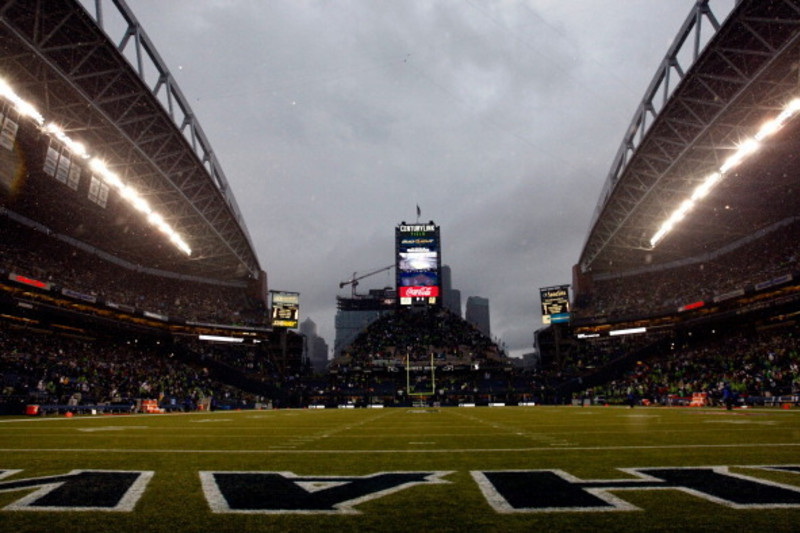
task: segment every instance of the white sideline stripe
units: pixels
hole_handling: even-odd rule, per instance
[[[188,454],[340,454],[397,454],[466,453],[539,452],[568,451],[596,451],[641,450],[691,449],[723,449],[783,447],[800,447],[800,443],[754,443],[752,444],[716,444],[672,445],[660,446],[656,445],[568,447],[555,448],[551,446],[545,447],[509,448],[436,449],[424,449],[344,450],[290,450],[276,449],[254,450],[198,450],[176,449],[140,449],[96,448],[85,449],[75,448],[26,448],[22,449],[6,448],[0,448],[1,453],[40,453],[44,452],[59,453],[119,453],[154,454],[165,453]]]

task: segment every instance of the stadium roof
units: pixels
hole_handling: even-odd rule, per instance
[[[96,12],[90,13],[76,0],[45,2],[30,0],[10,0],[0,6],[0,76],[43,115],[60,125],[71,137],[82,142],[105,161],[110,169],[143,195],[185,239],[192,251],[190,258],[171,247],[158,232],[144,223],[134,224],[132,213],[115,213],[125,224],[108,223],[108,218],[93,217],[83,204],[62,194],[41,195],[21,208],[24,216],[40,221],[45,212],[47,225],[136,264],[216,279],[238,279],[257,276],[260,268],[245,225],[225,177],[198,122],[165,65],[124,1],[96,2]],[[116,45],[111,40],[110,22],[117,26],[123,36]],[[30,173],[41,172],[41,168],[28,168]]]
[[[649,241],[667,219],[709,174],[720,168],[745,140],[754,136],[764,122],[777,116],[788,102],[800,95],[800,0],[740,0],[723,23],[719,23],[706,1],[700,0],[686,20],[643,99],[614,162],[580,258],[581,270],[596,272],[622,271],[710,254],[757,232],[798,215],[800,178],[797,156],[800,145],[800,121],[796,117],[741,164],[730,171],[705,199],[695,205],[675,228],[653,247]],[[714,33],[701,51],[702,30]],[[689,67],[681,65],[688,57]]]

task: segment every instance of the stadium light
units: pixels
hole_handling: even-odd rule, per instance
[[[155,212],[144,198],[133,188],[122,181],[117,174],[110,170],[102,160],[96,157],[92,157],[84,144],[69,137],[60,126],[52,122],[45,124],[45,119],[32,104],[23,99],[10,87],[6,81],[0,78],[0,96],[11,102],[16,110],[22,115],[33,119],[43,132],[56,138],[66,146],[70,152],[85,160],[89,160],[89,168],[107,184],[117,190],[120,194],[132,207],[146,216],[148,221],[168,236],[170,241],[186,255],[191,255],[191,249],[180,235],[164,221],[164,217]]]
[[[155,212],[148,213],[148,222],[155,226],[159,228],[163,225],[167,225],[163,219],[159,214]]]
[[[710,191],[718,181],[722,179],[722,174],[716,171],[711,174],[705,178],[705,179],[699,186],[695,188],[691,198],[692,201],[696,202],[704,198]]]
[[[636,328],[632,328],[616,330],[609,331],[609,336],[619,336],[644,333],[648,330],[644,327],[638,327]]]
[[[45,131],[49,132],[65,144],[71,152],[77,155],[83,159],[87,159],[90,157],[86,150],[85,146],[83,143],[73,140],[64,132],[62,128],[51,122],[44,127]]]
[[[44,123],[44,118],[33,105],[19,97],[7,83],[4,79],[0,79],[0,95],[11,101],[17,111],[22,115],[32,119],[41,127]]]
[[[198,336],[199,340],[215,342],[241,343],[244,342],[244,338],[238,338],[226,336],[221,336],[201,334]]]
[[[738,146],[735,152],[727,158],[717,171],[711,173],[695,188],[690,198],[682,202],[661,225],[649,241],[651,249],[655,248],[660,241],[679,223],[698,202],[707,196],[714,187],[725,177],[728,172],[740,164],[757,151],[764,141],[776,133],[790,120],[800,112],[800,98],[796,98],[788,102],[780,114],[773,119],[764,123],[754,137],[746,140]]]
[[[150,207],[148,202],[141,197],[137,197],[133,199],[132,203],[137,210],[144,213],[148,215],[152,213],[152,209]]]
[[[723,175],[727,173],[733,168],[738,165],[750,155],[756,151],[760,145],[759,142],[754,139],[750,139],[741,144],[737,149],[724,163],[720,168],[719,171]]]

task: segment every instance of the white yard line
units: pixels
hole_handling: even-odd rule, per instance
[[[92,448],[26,448],[22,449],[8,448],[0,448],[0,453],[113,453],[160,454],[165,453],[188,454],[302,454],[306,455],[321,454],[418,454],[489,453],[504,453],[570,451],[609,451],[687,449],[789,448],[795,448],[800,447],[800,443],[763,443],[741,444],[699,444],[611,446],[582,446],[555,448],[551,446],[543,447],[509,448],[427,449],[423,450],[415,449],[352,450],[333,450],[329,449],[315,450],[234,450],[222,449],[218,450],[157,449]]]

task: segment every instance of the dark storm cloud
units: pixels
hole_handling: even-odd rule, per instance
[[[432,219],[442,226],[443,256],[463,297],[479,295],[490,299],[493,330],[516,356],[531,349],[533,330],[540,326],[538,287],[571,282],[571,267],[577,262],[606,173],[640,98],[694,1],[620,0],[616,2],[543,0],[519,1],[364,1],[128,0],[191,102],[232,186],[272,288],[301,292],[301,314],[312,317],[332,347],[336,294],[349,295],[337,285],[355,272],[364,273],[393,263],[393,229],[398,222],[415,220],[418,203],[425,221]],[[391,276],[384,273],[363,281],[360,291],[393,284]]]

